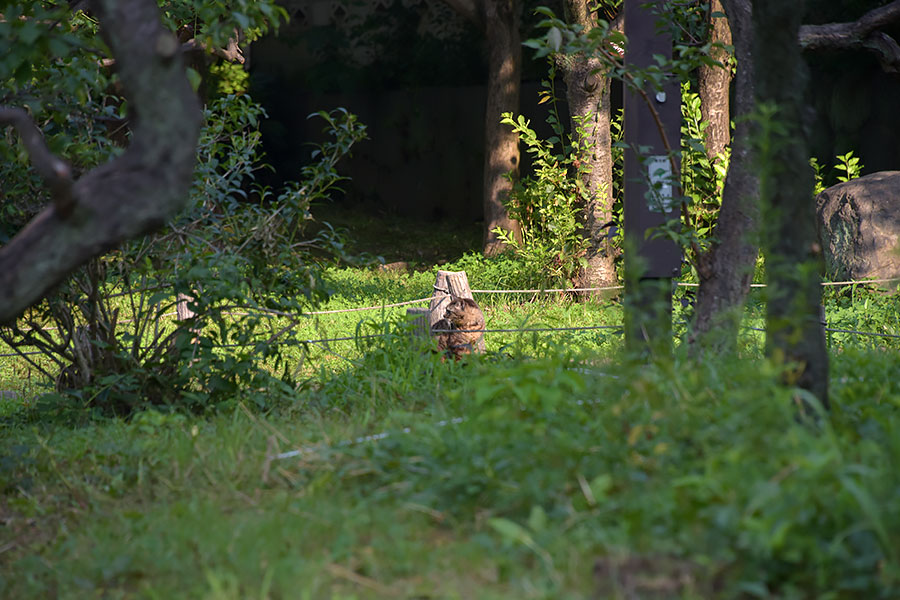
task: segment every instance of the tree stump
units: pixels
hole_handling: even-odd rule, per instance
[[[455,298],[466,298],[474,300],[465,271],[454,272],[439,270],[437,275],[431,302],[430,301],[429,331],[432,326],[443,318],[448,304]],[[485,349],[483,336],[475,345],[475,352],[484,353]]]
[[[407,318],[413,323],[413,333],[416,339],[421,338],[427,340],[430,336],[430,321],[429,323],[430,312],[429,308],[419,307],[407,309]]]

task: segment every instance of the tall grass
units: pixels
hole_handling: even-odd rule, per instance
[[[493,334],[486,355],[455,363],[417,346],[401,325],[404,309],[342,314],[304,321],[310,336],[335,336],[357,331],[381,335],[308,350],[301,387],[260,411],[237,399],[202,417],[144,411],[129,419],[96,419],[68,422],[6,401],[0,445],[2,536],[0,540],[0,596],[14,598],[417,598],[556,598],[615,597],[726,598],[893,598],[900,594],[900,366],[895,340],[832,336],[832,414],[806,414],[796,391],[777,385],[776,371],[758,356],[758,340],[749,336],[742,358],[690,361],[679,346],[671,360],[636,366],[620,359],[621,337],[616,331]],[[554,296],[490,297],[483,301],[490,328],[581,325],[621,322],[616,303],[577,303]],[[428,296],[434,273],[395,275],[335,269],[326,274],[335,291],[327,310]],[[857,290],[829,297],[829,314],[852,324],[897,333],[894,299]],[[472,287],[489,288],[506,273],[467,258]],[[746,322],[759,318],[755,304]]]

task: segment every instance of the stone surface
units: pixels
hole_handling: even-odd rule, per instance
[[[818,231],[825,258],[827,275],[834,280],[878,279],[900,277],[900,171],[883,171],[830,187],[816,197]]]

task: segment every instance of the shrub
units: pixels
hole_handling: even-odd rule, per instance
[[[199,158],[188,208],[162,232],[139,240],[82,268],[45,302],[28,311],[20,323],[0,330],[0,337],[13,348],[38,347],[44,360],[31,362],[41,372],[55,380],[58,395],[46,399],[44,406],[87,408],[121,415],[149,405],[201,410],[248,396],[260,405],[290,390],[291,373],[285,357],[301,344],[292,333],[290,320],[327,297],[316,257],[337,254],[342,246],[327,227],[312,241],[305,236],[310,202],[327,196],[340,180],[335,164],[365,135],[365,127],[343,109],[315,115],[325,121],[332,138],[315,149],[315,160],[301,170],[302,182],[289,184],[277,194],[253,184],[253,172],[260,167],[258,123],[265,113],[247,97],[225,96],[209,107],[199,146]],[[175,322],[165,319],[181,298],[190,310],[187,317]],[[271,318],[288,316],[275,326]]]

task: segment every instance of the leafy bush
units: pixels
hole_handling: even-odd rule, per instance
[[[900,507],[895,498],[900,487],[897,390],[882,387],[896,369],[887,354],[851,353],[837,371],[845,379],[835,392],[836,414],[816,420],[798,413],[797,391],[778,385],[777,370],[762,361],[751,367],[736,361],[688,370],[676,365],[617,369],[615,378],[597,369],[572,369],[582,357],[560,354],[536,360],[469,366],[469,377],[457,379],[429,423],[418,423],[410,436],[398,432],[376,442],[351,445],[329,452],[329,472],[376,502],[381,497],[427,507],[460,526],[479,514],[502,540],[512,562],[538,556],[548,582],[558,581],[574,544],[579,555],[598,556],[621,554],[683,560],[701,587],[716,579],[718,591],[709,590],[702,597],[890,598],[900,590]],[[295,472],[297,486],[317,470]],[[881,388],[874,403],[869,380]]]
[[[305,237],[310,202],[327,196],[340,179],[335,165],[366,132],[353,115],[341,110],[315,115],[325,121],[332,138],[314,150],[316,159],[301,170],[302,182],[291,184],[277,194],[253,185],[253,172],[260,167],[258,123],[264,112],[248,98],[228,96],[217,101],[207,111],[189,207],[165,231],[130,244],[80,270],[50,299],[29,311],[22,322],[0,331],[1,338],[14,348],[37,347],[51,364],[30,361],[37,369],[56,380],[56,388],[79,409],[89,408],[115,414],[127,414],[146,405],[178,407],[196,411],[249,396],[254,403],[264,404],[291,390],[291,372],[285,356],[300,345],[289,322],[273,326],[272,316],[298,315],[327,297],[315,253],[326,256],[340,252],[341,243],[326,229],[312,240]],[[180,300],[187,318],[173,322],[166,318]],[[44,400],[50,411],[71,405],[56,395]]]
[[[523,240],[519,243],[507,232],[498,230],[502,240],[513,248],[516,254],[537,271],[544,273],[548,284],[570,281],[582,266],[582,257],[588,245],[581,222],[585,198],[581,174],[591,166],[576,160],[583,150],[578,146],[584,138],[583,129],[567,136],[555,110],[551,110],[548,122],[554,129],[554,135],[546,140],[541,140],[524,117],[504,114],[503,123],[510,125],[533,156],[533,173],[517,182],[506,206],[512,217],[522,224]],[[695,245],[702,250],[709,244],[722,199],[722,191],[728,167],[728,153],[713,162],[708,159],[702,135],[706,125],[702,120],[699,94],[691,90],[687,82],[682,87],[681,164],[681,185],[688,208],[689,223],[682,223],[679,230],[665,232],[677,239],[683,248],[690,249]],[[613,222],[618,225],[617,243],[621,245],[623,218],[624,145],[623,138],[623,116],[620,112],[611,119],[611,132],[613,143]],[[543,97],[555,103],[552,68]]]
[[[843,155],[836,155],[836,162],[832,169],[841,173],[834,176],[833,183],[839,183],[846,182],[861,176],[864,166],[860,163],[860,159],[854,155],[853,151],[849,151]],[[814,188],[814,195],[817,195],[827,188],[826,180],[823,166],[819,164],[816,158],[812,157],[809,162],[814,172],[815,183]]]
[[[551,63],[549,78],[544,83],[547,89],[544,97],[554,103],[547,120],[555,134],[547,140],[541,140],[530,126],[530,122],[521,115],[514,119],[513,113],[503,113],[501,122],[511,126],[532,157],[533,173],[513,182],[514,187],[505,205],[511,217],[521,224],[523,240],[519,242],[512,234],[497,227],[495,231],[503,242],[511,247],[534,271],[543,273],[544,282],[551,285],[572,281],[584,264],[584,254],[589,242],[584,238],[581,212],[587,201],[582,175],[591,166],[578,160],[582,152],[585,136],[583,128],[567,135],[556,108],[554,81],[555,69]]]
[[[681,139],[681,169],[682,187],[688,206],[688,212],[691,222],[692,236],[702,251],[709,245],[722,200],[722,192],[729,164],[730,148],[722,155],[712,162],[708,157],[704,143],[704,133],[707,123],[702,120],[700,96],[686,82],[682,84],[681,108],[682,112]]]

